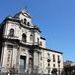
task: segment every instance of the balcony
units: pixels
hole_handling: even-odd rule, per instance
[[[33,46],[32,45],[34,46],[38,46],[38,42],[33,42],[35,43],[31,42],[28,42],[21,40],[16,36],[3,35],[3,38],[8,40],[12,40],[10,41],[14,40],[18,40],[20,44],[27,45]]]
[[[15,39],[15,40],[19,38],[16,36],[15,36],[3,35],[3,38],[8,39],[12,39],[10,40]]]
[[[36,42],[32,43],[34,42],[25,42],[21,40],[20,39],[20,43],[26,45],[32,45],[37,46],[39,44]]]

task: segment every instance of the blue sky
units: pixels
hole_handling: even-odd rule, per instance
[[[31,14],[33,21],[33,23],[38,25],[42,31],[42,35],[46,38],[47,42],[47,47],[55,50],[62,51],[64,54],[64,59],[66,60],[70,60],[75,61],[75,0],[0,0],[0,22],[2,22],[2,21],[6,16],[10,15],[14,16],[13,15],[16,13],[25,8],[27,8],[28,12]]]

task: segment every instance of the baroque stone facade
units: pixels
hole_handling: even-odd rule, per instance
[[[39,28],[40,27],[38,27],[32,23],[32,16],[31,18],[30,14],[23,10],[24,11],[21,11],[14,16],[13,17],[11,16],[6,17],[4,21],[1,23],[0,28],[0,55],[1,71],[4,72],[9,72],[11,68],[13,68],[18,72],[24,72],[33,73],[31,72],[42,74],[50,74],[55,72],[56,70],[56,73],[60,74],[63,68],[63,53],[58,51],[53,50],[46,48],[46,40],[45,38],[41,36],[41,32]]]

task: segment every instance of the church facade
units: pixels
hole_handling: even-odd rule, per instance
[[[56,73],[58,73],[60,75],[62,71],[63,67],[63,53],[58,51],[53,50],[46,48],[46,40],[45,38],[41,36],[41,31],[37,25],[34,25],[32,22],[32,16],[31,18],[30,14],[23,10],[24,11],[21,11],[14,16],[13,17],[11,16],[6,17],[4,21],[1,23],[0,28],[0,45],[1,43],[0,48],[0,57],[1,71],[4,72],[9,72],[11,68],[14,68],[16,71],[17,72],[21,73],[26,72],[30,73],[34,72],[32,73],[46,74],[50,74],[56,71]]]

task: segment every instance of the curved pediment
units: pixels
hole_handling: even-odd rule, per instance
[[[23,15],[29,18],[31,18],[30,14],[26,11],[24,10],[21,11],[22,15]]]
[[[31,18],[30,14],[25,10],[23,10],[19,12],[13,17],[15,17],[19,18],[20,14],[21,15],[24,17]]]

